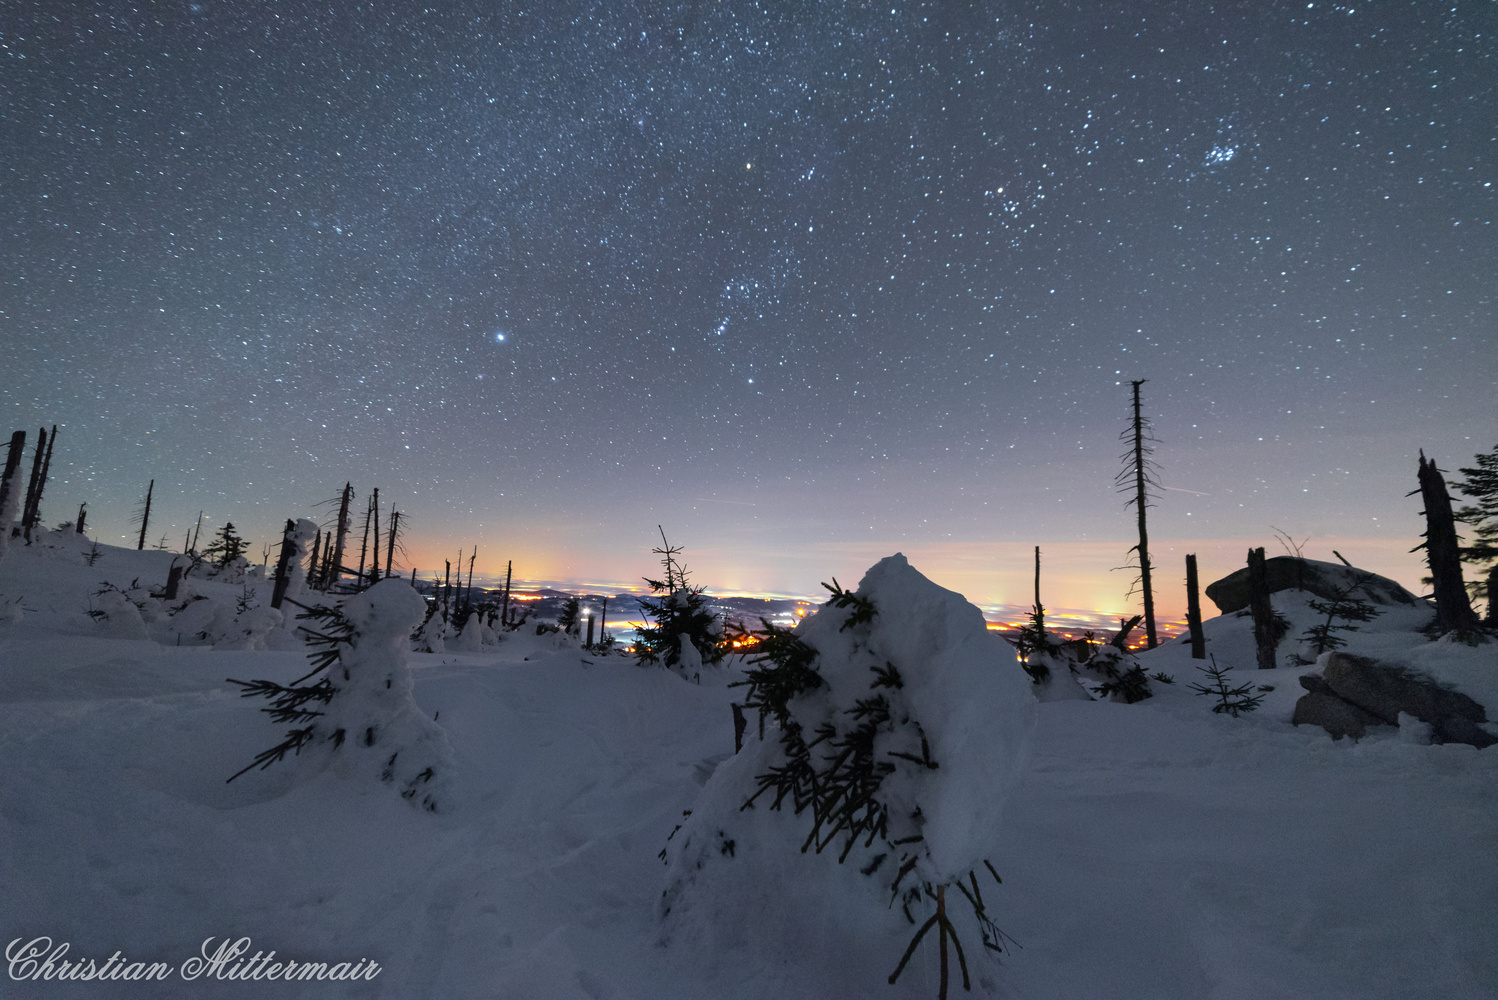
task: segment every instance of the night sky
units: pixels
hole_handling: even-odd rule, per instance
[[[1047,550],[1051,604],[1123,610],[1133,520],[1114,489],[1131,379],[1143,379],[1163,488],[1151,517],[1164,609],[1179,609],[1180,555],[1200,551],[1208,581],[1240,564],[1247,543],[1276,547],[1271,525],[1328,560],[1333,549],[1418,588],[1416,449],[1453,471],[1498,440],[1494,181],[1498,179],[1498,10],[1492,2],[1175,4],[687,3],[369,5],[277,3],[66,4],[50,0],[0,8],[0,317],[4,429],[61,425],[44,518],[60,522],[86,500],[101,539],[122,542],[149,479],[157,480],[152,531],[178,545],[200,509],[263,542],[349,481],[404,509],[413,528],[404,565],[428,570],[461,545],[479,545],[479,571],[538,580],[629,583],[652,569],[659,522],[709,589],[810,593],[833,574],[849,583],[878,556],[901,549],[927,574],[981,602],[1028,602],[1029,545]]]

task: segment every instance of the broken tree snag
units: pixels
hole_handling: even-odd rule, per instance
[[[507,572],[501,614],[501,625],[507,627],[509,623],[510,592],[513,564],[513,560],[507,561]]]
[[[366,515],[363,537],[361,544],[361,555],[355,581],[355,590],[362,590],[364,585],[364,575],[368,552],[368,548],[370,524],[373,509],[372,505],[367,504]]]
[[[340,582],[343,571],[347,535],[350,527],[350,507],[353,496],[351,484],[347,481],[341,498],[336,531],[336,539],[330,573],[324,578],[324,590],[331,590]]]
[[[310,589],[317,589],[317,578],[322,538],[322,532],[314,535],[312,552],[310,556],[307,574]]]
[[[385,574],[387,579],[393,575],[393,559],[400,519],[400,512],[392,509],[388,530],[387,549],[387,557]]]
[[[378,488],[373,488],[371,503],[373,534],[372,566],[370,578],[370,584],[372,585],[380,580],[379,558],[380,541],[379,528],[379,505]]]
[[[79,510],[75,524],[75,533],[80,534],[85,534],[86,502],[80,504]],[[3,506],[3,500],[0,500],[0,506]]]
[[[1427,461],[1422,450],[1419,456],[1418,479],[1426,521],[1425,541],[1413,550],[1425,549],[1431,572],[1438,624],[1442,633],[1473,628],[1479,623],[1467,594],[1462,575],[1459,544],[1454,525],[1454,514],[1444,480],[1434,461]]]
[[[36,447],[24,505],[22,511],[21,526],[22,530],[27,532],[28,540],[34,499],[46,448],[47,436],[45,428],[40,428],[38,434],[38,441]]]
[[[163,598],[168,601],[177,599],[179,586],[184,573],[184,567],[174,558],[173,562],[170,567]]]
[[[1139,625],[1143,615],[1136,615],[1129,619],[1120,619],[1120,628],[1110,640],[1109,644],[1120,650],[1127,651],[1128,638],[1133,629]]]
[[[737,703],[731,703],[734,728],[735,753],[741,752],[743,745],[743,740],[747,727],[747,720],[744,713],[744,705]]]
[[[283,534],[283,540],[276,570],[271,607],[279,609],[282,605],[290,580],[290,562],[296,550],[293,534],[296,526],[294,519],[288,519]]]
[[[0,531],[9,532],[10,522],[14,520],[13,509],[15,505],[13,499],[17,494],[16,481],[23,456],[26,436],[26,430],[13,431],[3,475],[0,479]]]
[[[137,550],[143,550],[148,526],[154,488],[154,479],[150,481],[141,516],[141,528],[138,540]]]
[[[1279,636],[1271,602],[1265,566],[1265,549],[1262,547],[1248,550],[1247,560],[1249,575],[1250,609],[1252,617],[1258,667],[1262,669],[1273,669],[1277,668],[1276,651]]]
[[[57,425],[53,425],[47,439],[47,447],[31,508],[30,522],[27,527],[29,532],[30,528],[36,527],[40,519],[40,507],[49,473],[51,460],[57,434]]]
[[[1205,659],[1205,643],[1200,609],[1197,562],[1195,554],[1186,554],[1187,616],[1192,659]]]

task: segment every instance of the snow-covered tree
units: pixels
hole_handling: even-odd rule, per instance
[[[855,593],[833,586],[833,599],[791,631],[765,623],[750,658],[746,702],[768,726],[763,741],[751,735],[740,753],[719,766],[665,852],[670,873],[661,904],[663,939],[710,951],[758,942],[768,956],[809,951],[882,962],[893,983],[929,931],[941,957],[944,991],[950,943],[967,986],[973,945],[997,952],[1006,946],[983,895],[996,889],[997,874],[985,859],[999,834],[1001,806],[1023,773],[1035,718],[1035,698],[1009,647],[990,633],[979,609],[930,581],[895,554],[871,568]],[[868,952],[875,939],[897,949],[895,954]]]
[[[720,616],[711,611],[703,589],[690,584],[687,571],[677,558],[683,549],[669,545],[662,530],[663,547],[652,550],[661,556],[666,575],[664,580],[645,579],[653,596],[639,599],[640,609],[649,623],[636,630],[635,654],[639,665],[659,664],[690,679],[697,678],[703,666],[720,664],[724,656],[724,624]]]
[[[245,697],[266,697],[272,705],[264,710],[275,722],[294,726],[282,742],[258,755],[252,763],[233,777],[257,767],[263,768],[305,748],[321,750],[332,756],[334,766],[359,776],[374,776],[398,789],[402,796],[430,812],[446,805],[446,784],[454,755],[444,731],[415,704],[406,658],[410,633],[425,611],[425,601],[403,580],[392,578],[344,598],[340,606],[320,606],[298,617],[315,627],[304,627],[315,669],[289,686],[266,680],[230,682],[241,685]]]
[[[454,652],[480,652],[482,648],[482,631],[483,627],[480,612],[474,611],[469,614],[460,632],[451,645]]]

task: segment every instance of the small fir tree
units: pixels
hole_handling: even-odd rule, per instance
[[[720,617],[710,610],[702,588],[690,585],[687,571],[678,558],[683,549],[669,545],[662,528],[663,547],[652,550],[661,557],[666,573],[664,580],[644,579],[654,596],[639,599],[639,605],[649,623],[638,629],[635,647],[637,662],[643,666],[657,663],[686,677],[695,677],[703,666],[720,664],[725,655],[724,624]]]
[[[247,542],[239,536],[232,522],[226,522],[202,553],[202,558],[216,567],[222,569],[244,554],[248,547]]]
[[[1308,601],[1310,607],[1326,619],[1308,630],[1302,637],[1313,660],[1323,653],[1341,648],[1347,643],[1337,632],[1357,631],[1359,623],[1369,622],[1381,613],[1371,602],[1355,595],[1372,576],[1367,574],[1335,592],[1331,599],[1325,600],[1313,598]]]
[[[582,617],[580,603],[578,597],[571,597],[565,604],[557,620],[557,626],[565,634],[576,637],[580,632]]]
[[[1231,715],[1235,718],[1257,709],[1264,698],[1264,694],[1253,694],[1254,685],[1250,683],[1231,687],[1226,678],[1232,667],[1219,667],[1215,662],[1215,656],[1210,656],[1210,666],[1200,666],[1196,668],[1206,674],[1209,680],[1208,684],[1190,684],[1191,689],[1200,695],[1213,696],[1219,700],[1211,707],[1214,713]],[[1261,684],[1258,690],[1265,692],[1273,689]]]

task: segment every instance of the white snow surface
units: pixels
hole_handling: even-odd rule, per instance
[[[269,651],[231,651],[187,643],[161,607],[145,641],[102,638],[87,611],[101,584],[161,588],[171,554],[106,547],[93,567],[84,564],[89,541],[46,535],[31,546],[13,544],[0,567],[0,604],[24,609],[0,625],[0,943],[46,935],[80,957],[168,962],[173,978],[148,985],[0,980],[4,997],[712,998],[934,998],[936,953],[926,942],[894,988],[885,984],[907,936],[886,931],[885,914],[826,887],[843,870],[814,855],[776,856],[752,895],[714,901],[784,944],[777,953],[724,937],[709,951],[660,946],[661,851],[685,810],[707,808],[755,758],[733,752],[734,665],[704,671],[703,684],[521,631],[476,654],[410,654],[411,698],[444,729],[452,746],[452,809],[435,815],[412,808],[382,784],[279,765],[223,781],[281,734],[225,677],[298,678],[308,669],[303,649],[277,629]],[[1274,686],[1259,711],[1238,719],[1215,715],[1185,685],[1195,678],[1185,640],[1139,655],[1146,670],[1175,676],[1139,705],[1077,700],[1039,704],[1029,761],[983,846],[1005,882],[983,888],[995,921],[1023,945],[997,964],[974,958],[974,994],[1018,998],[1498,998],[1498,751],[1419,743],[1391,726],[1356,743],[1288,722],[1307,666],[1289,666],[1256,672],[1248,619],[1230,616],[1206,622],[1208,649],[1240,679]],[[1413,631],[1429,610],[1393,608],[1348,636],[1348,651],[1397,660],[1460,688],[1494,710],[1495,648],[1429,641]],[[246,937],[281,961],[379,961],[382,972],[368,982],[184,982],[174,971],[209,938]],[[752,860],[764,826],[788,817],[755,809],[736,856]],[[241,589],[193,579],[194,589],[231,608]],[[1301,594],[1274,596],[1293,619]],[[968,722],[983,725],[986,705],[974,697]],[[924,642],[915,632],[895,643],[903,655]],[[268,605],[270,581],[255,577],[250,587]],[[786,894],[804,897],[792,915],[778,908]]]

